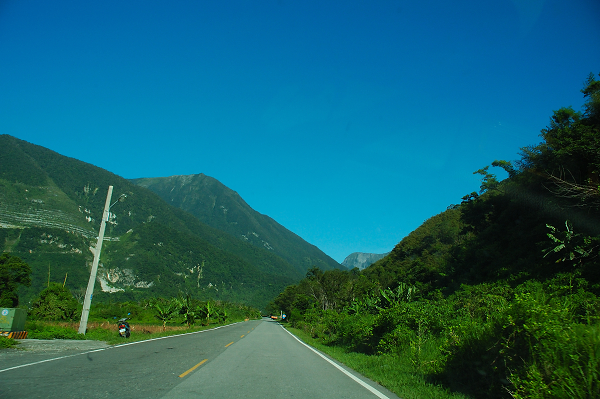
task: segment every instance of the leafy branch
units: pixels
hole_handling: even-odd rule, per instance
[[[553,226],[546,224],[546,227],[552,231],[546,234],[554,244],[554,246],[546,249],[544,257],[545,257],[551,254],[559,254],[559,258],[556,262],[560,262],[569,261],[574,262],[574,265],[581,263],[582,259],[590,256],[597,247],[599,245],[591,245],[596,240],[588,236],[583,236],[574,232],[573,228],[568,219],[565,223],[565,231],[560,231]]]

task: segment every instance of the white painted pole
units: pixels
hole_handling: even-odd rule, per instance
[[[109,216],[110,204],[113,188],[113,186],[109,186],[106,201],[102,218],[98,237],[96,245],[94,258],[87,288],[85,296],[79,329],[79,334],[85,334],[87,329],[87,325],[89,314],[97,272],[106,224]]]

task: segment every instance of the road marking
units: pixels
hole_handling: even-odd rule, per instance
[[[99,352],[110,348],[101,348],[103,349],[98,349],[84,352],[82,353],[63,356],[55,358],[48,359],[40,361],[22,365],[12,367],[5,369],[0,370],[0,373],[11,370],[44,363],[52,361],[57,360],[68,358],[80,355],[87,354],[95,352]]]
[[[240,338],[242,338],[246,335],[241,335]]]
[[[180,375],[178,376],[181,378],[185,377],[188,374],[193,371],[200,366],[205,363],[208,359],[204,359],[199,363],[188,370]]]
[[[390,399],[385,395],[376,389],[363,381],[349,372],[315,349],[305,343],[298,338],[286,329],[280,324],[281,328],[295,339],[301,344],[303,345],[328,362],[342,372],[365,388],[381,399]]]
[[[230,326],[241,323],[243,322],[237,322],[228,325],[216,327],[210,329],[199,331],[181,334],[162,337],[154,338],[146,340],[133,342],[112,346],[105,348],[97,349],[75,354],[63,356],[58,357],[35,362],[12,367],[4,369],[0,369],[0,373],[12,370],[26,367],[57,360],[83,355],[91,353],[103,351],[109,349],[113,349],[157,340],[179,337],[186,335],[196,334],[211,331]]]
[[[234,343],[233,341],[228,344],[224,346],[227,347],[228,347]]]

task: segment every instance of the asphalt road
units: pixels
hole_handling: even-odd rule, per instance
[[[109,347],[100,344],[95,350],[79,347],[61,351],[0,351],[0,399],[20,398],[353,398],[398,398],[392,393],[301,343],[277,323],[269,320],[255,320],[231,325],[207,331]]]

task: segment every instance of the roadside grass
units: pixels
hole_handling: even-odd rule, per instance
[[[470,397],[460,393],[452,392],[447,388],[428,382],[425,375],[415,367],[412,360],[414,356],[407,352],[396,355],[369,355],[353,352],[348,352],[341,347],[324,345],[300,329],[284,326],[291,332],[303,341],[308,344],[390,390],[403,399],[469,399]]]
[[[16,346],[20,343],[14,339],[0,336],[0,349],[11,348],[17,347]]]
[[[27,322],[25,328],[28,332],[28,338],[33,339],[61,339],[90,340],[103,341],[110,345],[141,341],[156,338],[200,331],[234,323],[245,320],[242,319],[238,320],[231,320],[226,323],[211,323],[209,326],[199,325],[189,327],[185,326],[166,326],[165,332],[162,325],[150,324],[130,324],[131,328],[131,334],[129,338],[123,338],[118,335],[117,324],[110,322],[92,322],[88,323],[88,329],[86,334],[82,335],[78,333],[79,322],[57,322],[37,321]]]

